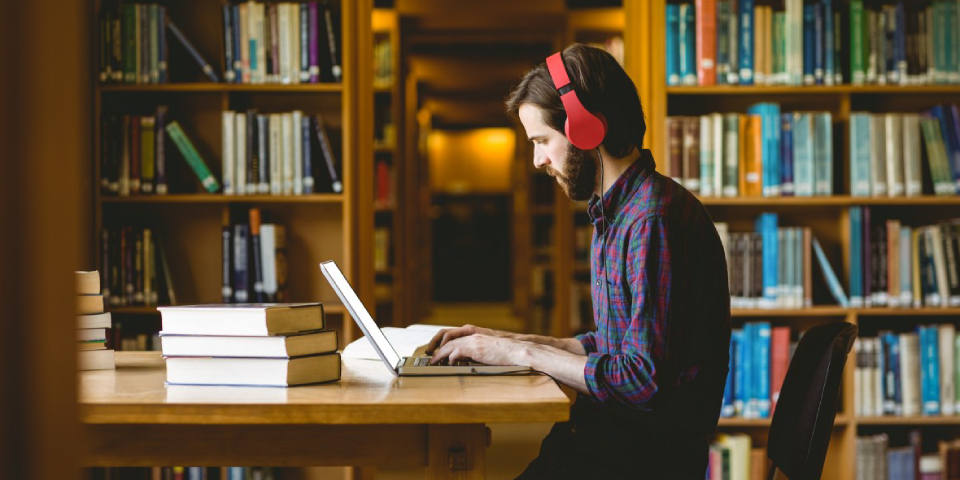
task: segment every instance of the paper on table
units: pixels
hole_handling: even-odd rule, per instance
[[[443,326],[415,324],[406,328],[384,327],[380,329],[400,357],[413,356],[416,350],[430,341],[439,330],[446,328],[454,328],[449,326]],[[361,337],[345,347],[342,352],[342,358],[380,360],[367,337]]]

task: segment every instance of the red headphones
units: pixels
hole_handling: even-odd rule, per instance
[[[569,141],[578,148],[584,150],[590,150],[600,146],[605,136],[607,128],[606,120],[602,115],[589,112],[581,103],[567,74],[560,51],[547,58],[546,63],[551,77],[558,92],[567,115],[567,119],[565,123],[565,134]]]

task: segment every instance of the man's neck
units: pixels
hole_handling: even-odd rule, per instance
[[[622,174],[628,169],[639,156],[640,150],[635,148],[625,156],[621,157],[613,157],[601,146],[602,159],[601,182],[597,186],[595,193],[602,198],[603,194],[605,194]]]

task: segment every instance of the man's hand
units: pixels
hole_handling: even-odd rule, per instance
[[[503,332],[468,324],[461,327],[440,330],[432,339],[428,344],[425,351],[428,355],[433,354],[436,350],[452,340],[476,334],[480,334],[495,337],[508,337],[507,332]]]
[[[530,343],[500,336],[495,336],[479,333],[474,333],[444,341],[440,347],[433,354],[430,364],[436,364],[446,359],[452,365],[462,360],[471,360],[489,365],[522,365],[522,358],[526,348]]]

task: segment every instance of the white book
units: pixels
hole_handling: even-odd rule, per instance
[[[700,193],[700,197],[711,197],[715,195],[713,188],[713,183],[712,178],[713,174],[712,170],[713,152],[713,134],[712,117],[709,115],[700,116],[700,178],[701,176]]]
[[[303,167],[302,120],[302,112],[298,110],[294,110],[291,114],[292,143],[293,149],[293,161],[292,165],[293,169],[293,195],[303,195]]]
[[[236,193],[234,180],[235,176],[235,146],[236,142],[234,135],[236,125],[235,112],[231,111],[224,111],[222,114],[222,169],[223,191],[224,195],[232,195]]]
[[[920,414],[920,373],[919,350],[919,338],[915,332],[901,334],[899,337],[901,361],[900,363],[901,369],[901,373],[903,408],[903,416],[916,416]]]
[[[110,349],[106,350],[89,350],[77,352],[78,370],[107,370],[115,368],[114,350]]]
[[[292,358],[223,358],[201,357],[166,357],[166,382],[171,385],[227,385],[250,386],[287,386],[316,383],[337,380],[341,374],[341,362],[339,353],[307,356]]]
[[[281,118],[280,114],[271,114],[268,116],[269,130],[270,164],[270,194],[279,196],[282,192],[283,160],[283,145],[281,141]]]
[[[297,84],[300,83],[300,8],[298,3],[287,4],[289,10],[290,26],[289,30],[284,30],[287,34],[291,45],[290,50],[290,75],[291,83]]]
[[[324,322],[321,303],[292,303],[270,304],[240,303],[238,304],[216,304],[158,307],[161,313],[162,331],[163,335],[216,335],[239,336],[262,336],[318,330],[324,328]]]
[[[803,31],[802,27],[803,15],[803,0],[786,0],[786,26],[785,24],[786,34],[784,38],[786,49],[786,67],[789,85],[802,85],[802,80],[803,68],[802,64],[803,60]]]
[[[290,196],[293,192],[293,177],[294,173],[293,166],[294,149],[293,142],[292,114],[288,113],[284,113],[280,115],[281,121],[282,161],[283,165],[282,172],[282,193]]]
[[[263,289],[265,294],[269,300],[275,299],[278,288],[276,257],[276,225],[267,223],[269,224],[261,224],[260,237],[261,261],[262,265],[263,283]]]
[[[93,329],[98,328],[100,329],[111,328],[111,312],[103,312],[103,313],[84,315],[77,315],[77,329]]]
[[[933,258],[936,276],[937,285],[942,306],[948,306],[950,295],[946,263],[946,255],[944,251],[943,238],[942,232],[940,226],[937,225],[929,227],[930,237],[932,244]]]
[[[281,32],[289,32],[291,28],[289,4],[280,2],[277,6],[278,27],[279,33],[277,31],[280,62],[280,84],[291,84],[291,67],[292,63],[290,37],[289,35],[285,35]]]
[[[870,171],[871,175],[871,190],[873,196],[888,196],[887,180],[886,175],[886,161],[885,118],[884,114],[873,114],[871,117],[871,135],[872,141],[870,157],[871,157]]]
[[[333,330],[321,331],[287,335],[242,337],[238,336],[184,335],[161,334],[163,356],[226,357],[284,358],[335,352],[338,347],[337,331]]]
[[[240,59],[239,59],[241,70],[241,83],[251,83],[251,74],[250,69],[251,53],[249,49],[251,35],[249,18],[250,14],[249,9],[249,4],[239,3],[238,10],[239,15],[237,28],[239,29],[240,53]]]
[[[955,411],[955,368],[954,347],[956,339],[956,330],[954,324],[940,324],[938,333],[940,364],[940,384],[941,390],[940,394],[941,412],[942,415],[954,415]]]
[[[106,328],[83,328],[77,330],[77,341],[82,342],[101,341],[105,341],[107,337],[106,334]]]
[[[714,113],[710,115],[713,129],[713,139],[712,143],[713,149],[713,190],[714,196],[721,196],[723,191],[724,149],[724,137],[723,116],[719,113]]]
[[[920,116],[917,114],[903,114],[902,118],[903,126],[903,141],[904,183],[906,196],[917,196],[922,195],[921,150],[921,145]]]
[[[236,128],[234,136],[236,143],[236,148],[234,149],[235,161],[235,190],[237,194],[245,194],[247,189],[246,181],[247,165],[247,136],[246,115],[242,113],[235,115],[235,120]]]
[[[885,131],[884,135],[886,143],[886,174],[889,196],[903,196],[905,193],[904,174],[903,141],[903,125],[901,115],[894,113],[889,113],[885,115]]]

